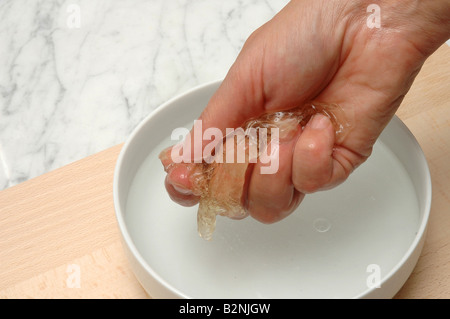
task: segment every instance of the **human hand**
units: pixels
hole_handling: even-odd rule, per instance
[[[249,177],[245,208],[253,218],[266,223],[275,222],[287,216],[298,206],[305,194],[331,188],[342,182],[361,164],[370,156],[373,145],[394,114],[425,60],[449,35],[449,5],[440,10],[448,24],[436,27],[440,18],[436,14],[429,17],[435,8],[437,1],[430,1],[427,8],[415,0],[398,4],[398,0],[380,2],[382,13],[382,28],[370,29],[366,24],[366,8],[369,3],[364,1],[297,0],[291,2],[271,20],[251,35],[221,85],[208,104],[201,116],[203,130],[212,127],[222,129],[239,127],[248,119],[257,117],[264,113],[291,109],[312,100],[340,105],[350,123],[350,129],[341,139],[337,139],[331,121],[323,115],[315,115],[307,125],[290,139],[282,142],[279,149],[279,170],[274,174],[261,174],[257,163]],[[194,205],[199,199],[190,192],[189,163],[170,172],[166,180],[166,187],[172,199],[183,205]],[[412,17],[417,19],[413,24],[409,21]]]

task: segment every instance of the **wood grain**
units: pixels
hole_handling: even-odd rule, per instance
[[[397,114],[405,123],[415,136],[422,148],[429,164],[432,180],[433,195],[428,232],[422,254],[411,276],[396,296],[396,298],[450,298],[450,181],[450,50],[449,46],[443,46],[428,59],[401,106]]]
[[[427,158],[431,172],[433,193],[432,205],[430,215],[429,228],[421,257],[412,275],[408,281],[397,295],[398,298],[450,298],[450,171],[450,115],[450,104],[433,107],[431,110],[416,115],[404,121],[417,138]]]
[[[149,298],[136,280],[123,253],[113,207],[112,188],[114,167],[122,145],[119,145],[34,179],[0,192],[0,298]],[[450,48],[443,46],[427,61],[397,113],[415,135],[423,149],[429,163],[432,176],[433,190],[432,208],[428,234],[423,252],[413,273],[395,298],[450,298],[450,105]],[[79,288],[72,288],[70,280],[72,274],[71,265],[79,267]]]
[[[135,290],[129,297],[141,297],[146,296],[126,264],[120,244],[119,232],[115,218],[112,193],[113,171],[121,145],[112,148],[39,177],[0,192],[0,297],[65,297],[78,296],[117,297],[123,289],[123,280],[134,284]],[[72,264],[78,264],[83,277],[81,290],[66,288],[67,267]],[[103,287],[108,290],[97,294]],[[105,282],[103,278],[115,278]]]

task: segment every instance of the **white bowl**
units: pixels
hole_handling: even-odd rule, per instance
[[[370,160],[355,171],[346,182],[334,189],[309,195],[295,212],[283,221],[270,225],[262,224],[250,218],[238,221],[219,216],[212,241],[204,241],[197,235],[196,215],[197,207],[185,208],[172,202],[166,192],[164,185],[165,174],[157,156],[163,148],[177,142],[169,140],[172,130],[179,127],[191,128],[193,120],[197,118],[220,83],[216,82],[201,86],[167,102],[152,113],[137,127],[123,147],[117,163],[114,179],[114,198],[116,214],[126,253],[137,278],[151,297],[162,298],[392,298],[410,275],[419,257],[425,237],[431,202],[431,180],[426,160],[419,145],[407,127],[395,116],[376,143]]]

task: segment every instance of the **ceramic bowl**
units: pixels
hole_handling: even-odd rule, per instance
[[[190,128],[220,84],[219,81],[197,87],[163,104],[140,123],[126,142],[119,156],[114,177],[114,198],[116,215],[126,253],[136,277],[152,298],[392,298],[410,275],[419,257],[425,238],[431,202],[431,185],[429,169],[421,148],[412,134],[399,118],[394,117],[375,144],[372,156],[352,174],[346,182],[331,190],[308,195],[297,210],[285,219],[275,224],[267,225],[250,218],[238,221],[219,216],[212,241],[206,241],[198,236],[196,220],[197,207],[184,208],[171,201],[164,187],[165,172],[157,156],[161,150],[179,141],[171,139],[173,130],[181,127]]]

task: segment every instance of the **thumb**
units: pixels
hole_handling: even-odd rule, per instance
[[[313,116],[305,127],[295,146],[292,168],[292,178],[295,188],[299,191],[305,193],[311,193],[320,190],[331,188],[344,181],[350,174],[353,169],[352,163],[346,160],[345,153],[339,146],[335,146],[335,142],[336,138],[334,126],[329,118],[319,113]]]

